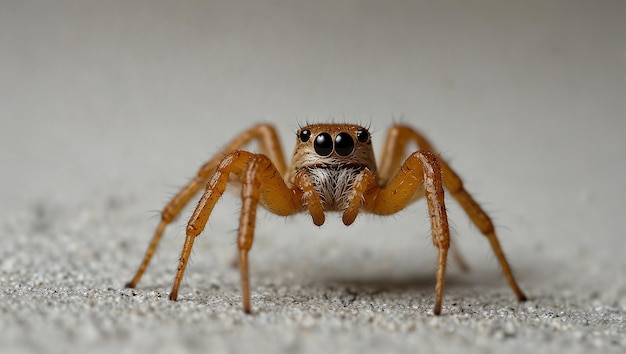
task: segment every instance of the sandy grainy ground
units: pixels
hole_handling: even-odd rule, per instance
[[[179,245],[167,239],[161,252],[138,289],[124,289],[123,284],[132,273],[146,242],[129,242],[135,234],[143,234],[145,224],[131,199],[89,204],[76,210],[42,205],[5,222],[2,231],[14,237],[3,241],[1,270],[2,292],[0,330],[6,352],[59,352],[78,349],[92,352],[181,351],[218,351],[315,352],[322,350],[377,352],[381,350],[410,351],[417,348],[433,352],[454,352],[466,346],[476,351],[549,352],[622,351],[626,345],[624,316],[626,304],[623,282],[600,291],[592,285],[586,290],[571,290],[581,285],[570,283],[593,275],[577,269],[579,277],[550,282],[541,275],[543,267],[518,261],[519,275],[532,300],[519,304],[494,268],[495,264],[476,266],[468,276],[451,267],[443,316],[432,316],[433,294],[432,268],[415,261],[409,247],[421,250],[416,254],[432,261],[431,252],[407,238],[399,237],[392,248],[383,237],[372,237],[365,245],[350,246],[360,239],[359,235],[342,235],[341,239],[315,235],[314,227],[279,227],[302,235],[287,235],[269,227],[259,234],[259,243],[252,255],[253,315],[244,315],[241,311],[238,272],[229,265],[234,250],[231,242],[200,241],[178,302],[171,302],[167,298]],[[345,232],[336,223],[325,232]]]

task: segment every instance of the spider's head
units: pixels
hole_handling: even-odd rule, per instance
[[[297,138],[291,165],[292,173],[302,168],[350,167],[357,167],[368,168],[376,174],[376,163],[369,131],[362,126],[347,124],[315,124],[302,127],[297,132]]]

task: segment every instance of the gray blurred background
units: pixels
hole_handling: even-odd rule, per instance
[[[297,125],[309,122],[356,122],[370,126],[379,147],[386,129],[395,122],[408,123],[424,131],[465,180],[466,186],[495,218],[505,248],[527,292],[536,299],[551,298],[557,290],[594,300],[615,313],[608,341],[598,340],[613,349],[624,347],[626,216],[626,3],[622,1],[58,1],[1,0],[0,5],[0,159],[1,163],[0,210],[6,223],[0,239],[5,254],[0,262],[5,289],[22,280],[14,265],[27,264],[29,254],[7,254],[19,241],[20,220],[53,209],[60,225],[75,223],[79,211],[92,208],[93,226],[73,229],[78,237],[88,238],[96,229],[131,248],[120,255],[119,244],[99,245],[95,239],[90,246],[125,259],[111,274],[110,287],[120,290],[138,262],[156,221],[150,219],[205,160],[239,132],[260,121],[274,123],[281,134],[286,155],[290,155]],[[331,215],[328,225],[318,231],[305,216],[284,220],[262,213],[255,248],[261,279],[282,271],[271,267],[272,251],[282,246],[296,264],[305,253],[313,266],[327,262],[315,252],[344,233],[348,239],[326,256],[357,263],[338,270],[315,268],[310,272],[337,272],[340,279],[367,275],[350,273],[362,258],[358,247],[382,248],[393,261],[394,251],[410,245],[426,267],[420,275],[429,280],[435,265],[424,205],[417,205],[391,219],[362,217],[353,228],[342,228]],[[453,203],[450,208],[457,240],[474,269],[472,278],[492,277],[502,301],[516,305],[485,242]],[[173,227],[174,243],[154,262],[163,262],[160,278],[147,278],[142,285],[167,293],[188,211]],[[232,248],[239,204],[235,198],[226,198],[210,225],[215,240],[220,232],[227,232],[224,249]],[[383,278],[395,265],[377,266],[375,262],[365,267]],[[457,291],[474,285],[452,269]],[[20,316],[20,311],[6,306],[4,322]],[[410,263],[400,273],[412,269],[413,252],[398,255]],[[197,265],[214,244],[194,253]],[[306,276],[296,277],[287,287],[307,284]],[[347,335],[337,340],[348,348],[355,342]],[[190,268],[202,280],[206,267]],[[233,274],[233,296],[238,296],[237,274]],[[187,292],[199,283],[187,280]],[[132,232],[119,231],[125,221]],[[2,301],[12,301],[7,289]],[[20,341],[12,349],[25,348]]]

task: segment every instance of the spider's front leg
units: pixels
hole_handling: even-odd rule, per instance
[[[361,205],[364,210],[379,215],[386,215],[395,213],[403,209],[415,199],[415,195],[422,186],[426,198],[430,217],[433,242],[438,249],[438,268],[436,278],[436,300],[434,310],[435,315],[441,314],[448,251],[450,244],[450,235],[444,199],[444,193],[441,170],[436,156],[428,151],[418,151],[411,154],[388,184],[382,188],[376,185],[376,179],[368,169],[362,171],[355,181],[353,189],[353,195],[350,204],[343,214],[343,221],[347,225],[354,221]]]
[[[462,180],[443,158],[437,156],[443,177],[443,183],[446,189],[461,206],[475,225],[488,240],[499,262],[503,272],[519,301],[526,301],[526,296],[519,287],[497,237],[494,226],[490,218],[464,187]],[[414,141],[418,146],[419,150],[425,150],[435,153],[432,144],[419,132],[407,126],[397,125],[389,130],[383,151],[379,175],[383,185],[388,181],[401,162],[408,144]]]
[[[206,184],[220,162],[226,155],[238,149],[254,140],[258,140],[260,151],[271,159],[280,173],[283,174],[286,169],[286,165],[277,134],[274,128],[267,124],[259,124],[239,135],[228,144],[217,154],[199,169],[196,176],[173,197],[164,208],[161,213],[161,219],[154,234],[141,263],[132,280],[127,283],[125,287],[134,288],[140,280],[157,248],[163,233],[167,225],[172,222],[181,211],[188,203],[192,197],[198,193]]]
[[[229,175],[234,174],[239,176],[242,182],[241,196],[242,200],[242,207],[238,237],[243,298],[243,308],[246,313],[251,312],[250,299],[248,261],[248,253],[252,246],[253,241],[257,207],[260,201],[270,212],[283,216],[292,215],[301,209],[300,203],[301,193],[297,190],[288,188],[284,182],[281,174],[269,158],[263,155],[240,151],[235,151],[226,157],[220,164],[216,170],[193,214],[188,223],[185,242],[181,255],[178,270],[170,296],[170,300],[176,300],[181,281],[196,237],[202,232],[218,199],[225,191]]]

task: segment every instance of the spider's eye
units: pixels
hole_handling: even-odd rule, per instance
[[[302,130],[299,134],[299,138],[301,142],[306,142],[310,139],[311,133],[309,130],[305,129],[306,130]]]
[[[364,143],[368,141],[369,137],[369,133],[368,131],[364,129],[361,129],[357,131],[357,137],[358,141]]]
[[[331,154],[333,150],[333,145],[332,138],[329,133],[324,133],[319,134],[315,139],[314,146],[315,152],[321,156],[327,156]]]
[[[354,148],[354,141],[348,133],[343,132],[338,134],[335,138],[335,150],[339,156],[348,156],[353,152]]]

